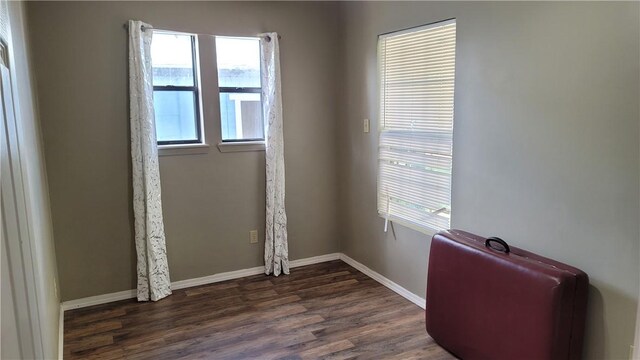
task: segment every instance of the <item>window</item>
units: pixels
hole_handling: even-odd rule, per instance
[[[223,37],[217,36],[216,41],[216,47],[220,105],[222,138],[222,142],[247,141],[264,141],[264,130],[261,95],[260,47],[259,38]]]
[[[158,31],[154,31],[151,48],[153,73],[154,97],[154,104],[157,140],[159,145],[186,144],[194,144],[203,143],[203,133],[200,118],[200,114],[196,47],[196,39],[194,35]]]
[[[448,21],[379,36],[380,86],[380,116],[378,190],[378,212],[386,218],[423,231],[436,231],[449,228],[451,207],[451,178],[453,135],[455,52],[456,23],[454,19]]]

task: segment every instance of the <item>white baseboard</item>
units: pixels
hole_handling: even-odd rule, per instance
[[[251,268],[228,272],[221,273],[203,277],[172,282],[171,288],[174,290],[209,284],[219,282],[260,274],[264,273],[264,266],[259,266],[257,267]],[[339,259],[340,255],[339,253],[334,253],[290,261],[289,266],[292,268],[330,261]]]
[[[413,293],[401,286],[378,273],[348,256],[342,253],[340,255],[340,259],[378,282],[393,291],[415,304],[423,309],[426,309],[426,300],[423,298]]]
[[[227,272],[221,273],[216,274],[208,276],[196,278],[177,281],[171,283],[171,289],[175,290],[208,284],[230,280],[259,274],[264,273],[264,266],[260,266],[251,268]]]
[[[112,293],[88,297],[74,300],[66,301],[62,302],[61,306],[64,311],[81,308],[113,302],[137,297],[136,296],[136,290],[126,290],[123,291]]]
[[[413,293],[401,286],[353,259],[342,253],[333,253],[329,254],[294,260],[290,261],[290,268],[298,267],[340,259],[363,273],[422,308],[425,309],[425,299]],[[203,277],[172,282],[171,287],[174,290],[220,282],[264,273],[264,266],[221,273]],[[75,309],[117,301],[128,299],[136,297],[136,290],[127,290],[119,292],[89,297],[68,301],[61,303],[61,319],[63,319],[63,312],[68,310]]]
[[[259,274],[264,273],[264,266],[260,266],[251,268],[221,273],[208,276],[172,282],[171,287],[174,290],[220,282]],[[127,290],[119,292],[94,296],[62,302],[61,307],[62,311],[70,310],[117,301],[124,300],[136,297],[136,290]],[[290,261],[290,268],[298,267],[340,259],[340,253],[329,254],[294,260]]]
[[[64,349],[63,350],[64,342],[64,310],[61,303],[59,311],[59,315],[58,346],[58,359],[61,360],[63,359]]]
[[[312,257],[295,260],[291,260],[289,265],[291,269],[292,268],[309,265],[319,263],[331,261],[338,260],[340,259],[341,253],[333,253],[329,254]]]

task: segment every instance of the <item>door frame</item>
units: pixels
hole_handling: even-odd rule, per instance
[[[9,59],[8,46],[4,41],[0,41],[0,119],[2,123],[0,137],[2,156],[2,163],[0,167],[0,189],[3,233],[6,229],[7,238],[2,237],[3,243],[0,251],[7,251],[8,264],[14,301],[16,323],[22,355],[26,358],[43,358],[44,352],[41,329],[37,290],[37,282],[33,259],[33,240],[30,224],[24,169],[22,162],[18,121],[19,117],[19,111],[14,94]]]

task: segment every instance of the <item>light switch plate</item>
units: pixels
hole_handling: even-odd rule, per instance
[[[256,230],[251,230],[250,233],[250,243],[252,243],[253,244],[258,242],[258,231]]]
[[[369,119],[364,119],[363,122],[363,127],[364,133],[369,133],[370,131],[370,123]]]

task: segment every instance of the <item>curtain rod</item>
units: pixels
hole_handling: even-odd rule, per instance
[[[123,26],[124,29],[128,30],[128,23],[124,23]],[[266,35],[265,38],[266,36],[267,41],[269,41],[270,43],[271,39],[270,36]],[[214,36],[216,35],[206,34],[193,34],[196,35],[201,35]],[[148,28],[143,25],[144,26],[141,26],[142,31],[144,31]],[[282,38],[281,35],[278,35],[278,39],[280,40]]]
[[[266,38],[267,42],[270,42],[271,40],[270,36],[266,35]],[[278,37],[279,41],[281,38],[281,37],[279,34]]]
[[[128,30],[129,26],[128,28],[128,23],[124,23],[123,26],[124,29],[127,30]],[[148,28],[146,26],[142,25],[141,28],[142,31],[144,31]]]

